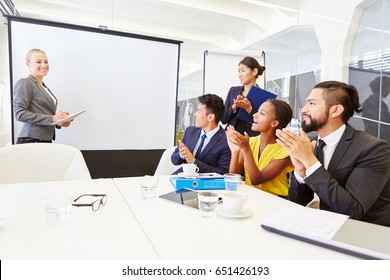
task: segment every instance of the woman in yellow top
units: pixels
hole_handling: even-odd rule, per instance
[[[292,119],[292,110],[288,103],[277,99],[269,99],[261,105],[258,111],[253,117],[254,121],[251,129],[254,131],[259,131],[261,135],[250,137],[246,132],[243,136],[231,126],[228,127],[227,132],[228,143],[232,154],[229,170],[230,172],[241,174],[244,169],[245,172],[245,183],[267,192],[283,197],[287,198],[288,194],[288,175],[293,169],[290,158],[286,150],[276,142],[275,130],[285,128]]]

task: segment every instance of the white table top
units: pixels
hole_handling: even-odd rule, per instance
[[[19,184],[0,185],[0,217],[5,220],[5,224],[0,227],[0,259],[159,259],[158,255],[142,230],[134,216],[127,206],[120,193],[111,179],[100,179],[98,180],[51,182],[41,183]],[[107,204],[101,207],[97,212],[93,212],[90,207],[72,207],[69,226],[65,228],[48,228],[46,225],[44,205],[44,196],[60,193],[71,194],[75,197],[88,193],[107,193]]]
[[[357,259],[353,256],[266,231],[261,228],[262,219],[273,212],[292,203],[288,201],[250,187],[243,184],[239,186],[240,191],[248,194],[247,207],[253,211],[253,216],[242,219],[233,219],[216,216],[212,218],[202,218],[198,210],[159,198],[152,200],[142,200],[139,185],[141,177],[125,178],[19,184],[10,184],[0,185],[0,217],[6,221],[0,228],[0,259],[91,259],[166,260],[256,260],[260,259],[273,260],[324,260]],[[53,229],[46,226],[44,206],[44,197],[56,193],[71,194],[75,197],[88,193],[107,193],[107,204],[94,213],[90,207],[72,207],[70,223],[67,228]],[[174,190],[168,176],[161,176],[157,191],[159,196]]]
[[[261,228],[261,220],[270,213],[292,202],[241,184],[238,190],[248,194],[247,206],[254,212],[251,217],[243,219],[231,219],[218,216],[211,218],[202,218],[198,210],[159,198],[149,201],[141,200],[139,184],[140,177],[133,178],[115,178],[114,181],[123,195],[132,211],[137,218],[146,235],[151,241],[162,259],[219,259],[245,259],[249,260],[260,259],[276,260],[309,259],[314,260],[356,259],[353,256],[276,234],[265,230]],[[165,194],[175,189],[169,181],[169,176],[161,176],[158,188],[158,195]]]

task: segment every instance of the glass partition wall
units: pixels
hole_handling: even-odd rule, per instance
[[[261,56],[260,64],[265,64],[265,82],[260,86],[277,94],[279,98],[288,101],[294,110],[294,118],[300,120],[300,109],[305,103],[306,98],[315,84],[325,80],[337,80],[353,84],[359,89],[361,102],[365,104],[363,113],[355,115],[351,124],[374,135],[388,140],[390,121],[388,109],[390,100],[388,82],[390,75],[390,21],[385,19],[390,15],[390,0],[351,0],[347,1],[331,0],[261,0],[106,0],[98,1],[94,7],[89,6],[91,2],[86,0],[46,1],[16,0],[16,7],[21,15],[86,25],[97,26],[101,25],[116,30],[178,40],[182,41],[180,52],[179,79],[177,99],[176,132],[179,139],[186,127],[194,123],[193,115],[197,106],[197,97],[205,93],[205,51],[221,51],[229,53],[254,52]],[[222,79],[237,72],[237,64],[229,67],[221,66],[215,79]],[[240,85],[239,80],[233,76],[227,87]],[[227,90],[213,91],[225,99]],[[134,74],[147,75],[147,73],[137,73],[136,68]],[[5,88],[9,86],[5,78]],[[7,114],[7,110],[3,110],[3,114]],[[2,28],[1,33],[7,32]]]
[[[286,0],[282,1],[225,1],[220,6],[235,12],[235,22],[228,24],[224,22],[207,27],[226,37],[217,36],[207,41],[197,42],[190,31],[187,38],[183,40],[180,70],[180,79],[178,100],[177,130],[179,139],[186,127],[194,124],[193,115],[198,104],[197,96],[207,93],[214,93],[225,99],[230,87],[241,85],[239,80],[237,71],[239,61],[248,53],[256,58],[260,64],[266,67],[264,74],[258,78],[258,83],[262,88],[276,93],[278,97],[287,101],[295,108],[294,115],[298,118],[298,111],[300,104],[296,102],[297,84],[296,80],[298,76],[311,76],[313,69],[318,69],[320,64],[320,52],[315,34],[310,26],[299,26],[299,0]],[[204,52],[216,51],[225,52],[226,58],[226,64],[221,64],[220,68],[214,69],[217,73],[212,79],[228,80],[225,89],[209,91],[205,87],[205,83],[208,78],[208,74],[205,68],[207,57]],[[233,64],[227,62],[233,55],[236,60]],[[200,11],[192,9],[187,15]],[[305,62],[300,62],[300,57],[304,58]],[[310,80],[312,86],[315,81]],[[228,20],[233,15],[229,14]],[[221,17],[225,16],[221,11]]]
[[[390,112],[389,114],[390,100],[389,96],[390,88],[390,22],[388,18],[390,14],[390,0],[379,0],[375,1],[362,12],[360,21],[357,25],[356,31],[351,49],[351,55],[349,61],[349,77],[348,82],[356,86],[359,92],[359,97],[363,107],[362,113],[355,115],[351,122],[353,126],[361,130],[364,130],[373,135],[390,142]]]

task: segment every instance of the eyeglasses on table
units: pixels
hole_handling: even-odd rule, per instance
[[[95,211],[99,210],[101,205],[105,205],[107,201],[107,195],[105,194],[84,194],[74,199],[74,200],[72,205],[78,207],[92,207],[92,211],[97,212]],[[99,199],[97,199],[91,203],[76,203],[81,197],[99,197]]]

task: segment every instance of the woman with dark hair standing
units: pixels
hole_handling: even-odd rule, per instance
[[[240,110],[244,110],[252,120],[253,116],[259,108],[253,108],[249,100],[245,98],[252,86],[257,86],[257,78],[264,73],[265,67],[260,65],[256,59],[252,57],[245,57],[238,63],[238,76],[242,85],[243,86],[235,86],[230,88],[225,103],[226,110],[224,115],[221,120],[221,123],[233,126],[235,130],[243,134],[247,132],[251,137],[260,134],[251,129],[252,124],[238,118],[237,115]]]

